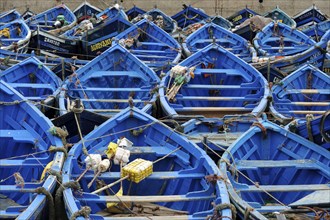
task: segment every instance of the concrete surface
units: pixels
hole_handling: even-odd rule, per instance
[[[312,1],[304,0],[261,0],[264,2],[259,4],[259,0],[196,0],[192,1],[168,0],[164,1],[156,0],[122,0],[123,6],[127,9],[131,8],[134,4],[139,7],[148,10],[152,9],[155,5],[170,16],[181,10],[183,3],[204,9],[207,14],[212,15],[218,14],[227,17],[236,12],[242,9],[246,6],[255,11],[262,14],[272,9],[277,5],[283,10],[292,16],[309,7],[314,3],[322,12],[330,16],[330,0],[316,0]],[[41,12],[59,4],[61,4],[62,0],[0,0],[0,12],[6,11],[15,7],[21,13],[25,11],[27,7],[36,13]],[[89,0],[90,3],[103,9],[113,4],[114,0]],[[72,9],[72,10],[84,1],[82,0],[66,0],[68,1],[63,1],[66,5]]]

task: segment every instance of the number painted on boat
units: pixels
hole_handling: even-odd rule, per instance
[[[231,20],[234,22],[236,22],[242,19],[242,15],[239,15],[235,17]]]
[[[45,42],[58,46],[60,46],[60,42],[57,41],[49,38],[45,37],[44,42]]]
[[[112,42],[110,38],[105,40],[104,40],[95,44],[91,45],[91,50],[93,53],[93,51],[101,49],[101,48],[111,46]]]

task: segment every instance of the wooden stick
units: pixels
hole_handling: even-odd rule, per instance
[[[112,183],[107,185],[108,186],[105,186],[99,189],[92,192],[91,194],[95,194],[103,191],[104,190],[109,188],[117,184],[118,183],[119,183],[124,180],[129,178],[129,176],[124,176],[126,177],[123,177]]]

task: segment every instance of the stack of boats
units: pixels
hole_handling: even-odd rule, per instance
[[[84,1],[72,12],[64,3],[37,15],[28,9],[22,15],[14,9],[0,14],[0,151],[0,219],[6,219],[193,219],[330,219],[330,19],[314,5],[292,17],[277,7],[263,16],[247,7],[227,18],[207,15],[204,10],[184,4],[183,9],[171,17],[156,7],[148,11],[135,6],[125,12],[121,5],[116,4],[103,10]]]

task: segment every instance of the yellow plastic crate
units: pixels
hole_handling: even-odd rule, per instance
[[[138,158],[133,161],[122,168],[121,177],[124,177],[129,176],[129,180],[134,182],[137,183],[138,183],[144,179],[152,174],[153,170],[153,163],[150,161],[145,160],[140,158]]]

